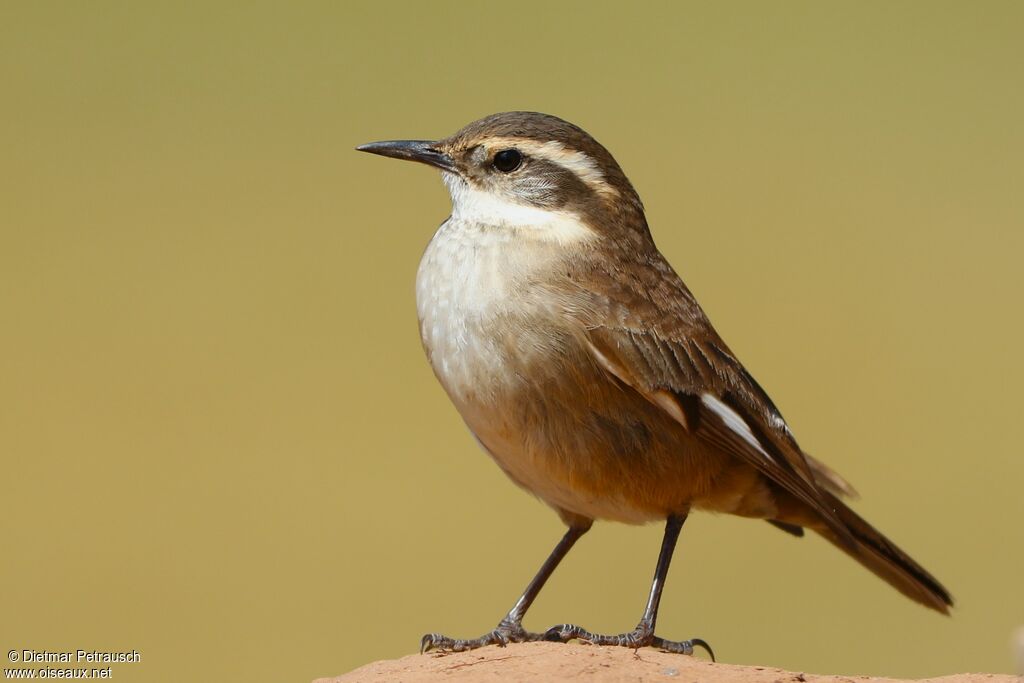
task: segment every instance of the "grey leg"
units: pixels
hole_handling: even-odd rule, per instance
[[[511,642],[522,642],[535,641],[544,639],[544,634],[526,632],[522,626],[522,621],[527,611],[555,569],[580,537],[590,529],[589,523],[584,526],[570,526],[567,531],[513,607],[499,623],[495,629],[475,639],[455,639],[436,633],[425,634],[421,640],[421,653],[434,649],[457,652],[474,649],[492,644],[504,646]]]
[[[699,646],[707,650],[713,660],[714,655],[709,645],[704,641],[698,638],[682,641],[669,641],[655,635],[656,620],[662,592],[676,543],[685,519],[686,515],[668,517],[662,545],[648,600],[639,624],[633,631],[617,635],[605,635],[593,633],[579,626],[571,624],[563,624],[551,628],[543,636],[545,640],[567,642],[575,638],[596,645],[607,645],[627,647],[635,649],[647,646],[656,647],[669,652],[692,655],[694,646]]]

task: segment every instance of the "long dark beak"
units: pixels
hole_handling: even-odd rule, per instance
[[[358,146],[355,150],[394,158],[415,161],[437,167],[455,173],[457,169],[451,157],[437,149],[435,141],[409,140],[389,141],[373,142]]]

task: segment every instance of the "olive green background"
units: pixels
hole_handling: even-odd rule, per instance
[[[946,582],[959,602],[947,619],[908,601],[818,538],[793,539],[760,522],[698,514],[686,525],[667,587],[658,629],[667,637],[704,636],[724,660],[819,672],[923,676],[969,670],[1010,671],[1010,631],[1024,623],[1024,459],[1021,454],[1024,254],[1024,4],[1016,2],[736,3],[285,3],[6,2],[0,5],[0,527],[2,533],[0,647],[6,649],[137,649],[142,663],[113,665],[116,680],[304,681],[414,651],[423,631],[475,636],[497,623],[563,531],[555,515],[511,484],[476,446],[421,357],[412,285],[419,255],[450,204],[434,170],[353,152],[358,143],[379,139],[440,137],[492,111],[532,108],[579,123],[612,150],[646,201],[654,235],[726,339],[780,406],[804,445],[860,488],[859,510]],[[632,628],[645,600],[662,529],[602,523],[580,542],[526,618],[532,629],[571,620],[604,632]]]

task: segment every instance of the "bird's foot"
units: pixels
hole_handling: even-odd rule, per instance
[[[579,626],[571,624],[564,624],[552,627],[543,634],[544,641],[565,642],[576,639],[595,645],[604,646],[619,646],[634,649],[645,647],[653,647],[668,652],[688,655],[692,655],[695,646],[700,647],[707,651],[713,662],[715,658],[711,648],[704,640],[697,638],[681,641],[670,641],[655,635],[651,627],[641,622],[633,631],[617,635],[595,634]]]
[[[420,649],[421,654],[433,650],[448,652],[461,652],[475,649],[488,645],[495,645],[503,647],[510,643],[529,642],[543,640],[546,634],[528,632],[518,623],[507,622],[503,620],[495,629],[475,639],[455,639],[436,633],[430,633],[422,636]]]

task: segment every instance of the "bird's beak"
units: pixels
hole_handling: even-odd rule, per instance
[[[437,167],[450,172],[457,173],[457,169],[453,160],[449,155],[438,149],[437,143],[433,141],[411,140],[389,141],[373,142],[358,146],[355,150],[395,158],[416,161]]]

